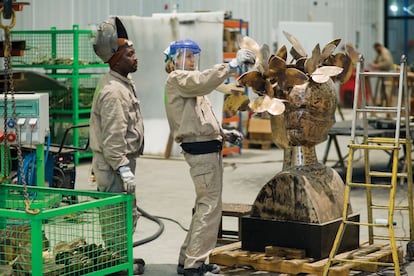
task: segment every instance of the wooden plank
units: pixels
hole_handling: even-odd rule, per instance
[[[267,253],[241,250],[241,241],[214,249],[210,256],[210,262],[226,266],[251,266],[256,270],[283,273],[292,274],[306,273],[314,275],[321,276],[328,261],[328,258],[316,261],[310,258],[304,258],[287,259],[290,253],[294,255],[302,256],[303,252],[299,249],[294,249],[271,246],[267,247]],[[387,262],[392,263],[392,253],[389,245],[368,245],[363,246],[358,249],[346,252],[336,255],[337,259],[346,259],[371,262]],[[330,268],[329,276],[346,276],[350,275],[351,270],[374,272],[378,271],[378,264],[366,263],[361,264],[359,263],[346,262],[335,264]],[[402,260],[404,254],[400,246],[398,249],[399,258]]]
[[[390,249],[387,245],[383,244],[381,245],[368,245],[352,251],[346,252],[336,255],[336,258],[341,259],[350,259],[371,261],[380,262],[387,262],[392,261],[392,254]],[[378,265],[372,264],[340,263],[342,264],[337,264],[331,267],[330,271],[331,271],[330,275],[335,276],[349,275],[350,270],[357,270],[369,272],[376,272],[378,269]],[[307,263],[303,265],[303,272],[306,273],[321,275],[326,264],[329,259],[323,259],[316,262],[311,263]]]
[[[275,246],[266,246],[265,248],[265,252],[267,256],[282,257],[284,257],[288,259],[301,259],[305,258],[305,250],[301,249],[290,248]]]
[[[212,253],[213,256],[224,252],[235,250],[239,250],[241,247],[241,241],[215,248]]]

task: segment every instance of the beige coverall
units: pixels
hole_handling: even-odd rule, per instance
[[[385,100],[385,106],[390,106],[391,102],[391,95],[392,91],[386,91],[388,90],[385,84],[386,80],[392,81],[392,78],[378,78],[375,86],[374,101],[375,102],[377,102],[378,93],[380,93],[380,97],[381,97],[379,105],[382,105]],[[393,58],[391,53],[387,48],[383,47],[382,48],[381,53],[377,55],[374,62],[378,67],[379,72],[380,71],[394,71],[394,63]]]
[[[391,53],[387,48],[383,47],[380,54],[376,56],[374,63],[377,64],[378,68],[378,70],[383,71],[390,71],[394,70],[394,63],[393,58]]]
[[[215,140],[222,141],[222,131],[221,126],[214,114],[210,103],[206,95],[210,93],[235,71],[231,70],[228,64],[219,64],[210,69],[203,71],[194,71],[176,70],[171,72],[168,76],[165,87],[166,99],[166,111],[171,130],[174,134],[174,138],[177,143],[187,143],[211,141]],[[221,220],[223,172],[221,151],[203,154],[191,154],[184,152],[184,156],[190,167],[190,173],[195,186],[196,197],[194,211],[190,227],[184,242],[181,248],[178,262],[186,268],[197,268],[205,262],[211,250],[215,247],[219,225]]]
[[[92,165],[99,191],[119,193],[125,192],[123,182],[116,170],[121,166],[128,165],[133,173],[135,173],[136,165],[136,158],[143,152],[144,140],[144,136],[143,121],[134,83],[130,77],[126,78],[116,72],[111,70],[100,80],[95,91],[92,105],[90,123],[90,146],[93,152],[93,156]],[[111,214],[111,207],[105,211],[101,210],[100,216],[102,229],[102,236],[107,247],[121,244],[115,239],[118,235],[122,236],[124,229],[114,229],[118,227],[111,222],[117,214]],[[139,216],[134,199],[133,212],[134,231]],[[114,248],[114,250],[122,250],[119,248]]]

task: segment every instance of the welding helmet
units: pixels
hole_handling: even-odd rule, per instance
[[[118,17],[112,17],[97,26],[96,34],[93,45],[94,50],[97,55],[101,58],[104,63],[108,62],[119,49],[122,45],[132,46],[132,42],[128,41],[128,36],[125,28],[122,23]]]
[[[187,70],[191,71],[194,70],[198,70],[199,66],[201,49],[197,43],[190,39],[182,39],[184,40],[173,41],[164,53],[174,62],[175,69],[182,70]]]

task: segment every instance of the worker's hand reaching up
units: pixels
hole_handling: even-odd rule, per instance
[[[251,51],[247,49],[241,49],[237,51],[236,58],[231,60],[229,64],[231,68],[235,68],[242,65],[254,65],[255,63],[256,58],[254,52]]]
[[[255,53],[247,49],[239,49],[236,56],[237,60],[237,62],[241,65],[254,65],[255,63],[256,58]]]
[[[130,166],[121,166],[118,170],[119,173],[124,183],[124,187],[125,191],[129,194],[135,194],[136,181],[134,175],[129,167]]]

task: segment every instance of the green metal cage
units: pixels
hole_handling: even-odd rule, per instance
[[[25,47],[24,56],[18,57],[13,57],[12,61],[13,67],[37,67],[55,69],[71,69],[73,66],[81,68],[89,68],[92,66],[102,67],[103,63],[95,54],[92,45],[94,37],[92,30],[83,30],[79,29],[78,25],[74,25],[72,30],[59,30],[53,27],[49,30],[15,31],[10,32],[14,41],[25,41]]]
[[[13,41],[25,41],[25,48],[23,56],[15,56],[11,59],[13,68],[26,69],[41,71],[65,85],[67,90],[50,91],[50,120],[52,139],[52,143],[61,143],[59,134],[66,129],[58,129],[62,127],[84,124],[89,122],[89,117],[93,94],[97,83],[100,77],[107,71],[108,65],[102,62],[93,50],[94,31],[90,30],[80,30],[78,25],[73,25],[73,28],[69,30],[60,30],[53,27],[49,30],[26,30],[12,31],[11,36]],[[72,135],[69,145],[82,148],[87,138],[79,129],[74,129]],[[79,159],[85,157],[91,157],[91,151],[75,151],[75,163],[78,164]]]
[[[30,214],[26,212],[23,197],[23,186],[4,184],[0,184],[0,275],[58,275],[62,276],[77,275],[105,275],[120,271],[128,271],[128,275],[133,275],[132,228],[132,195],[69,190],[65,189],[55,189],[43,187],[27,187],[32,209],[37,208],[41,211],[37,214]]]

